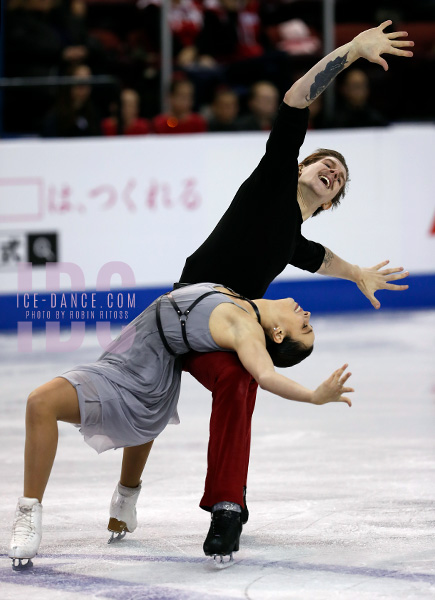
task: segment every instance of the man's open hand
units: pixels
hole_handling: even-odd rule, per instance
[[[408,289],[409,285],[396,285],[388,282],[404,279],[409,275],[409,271],[404,271],[403,267],[383,269],[390,261],[386,260],[370,268],[360,268],[360,272],[358,277],[355,282],[360,290],[369,300],[375,309],[379,309],[381,305],[379,301],[375,298],[375,292],[381,289],[385,289],[393,291],[402,291]]]
[[[414,41],[400,40],[396,38],[407,37],[408,33],[404,31],[399,32],[385,33],[384,29],[391,25],[393,21],[389,20],[380,24],[378,27],[367,30],[356,36],[352,42],[353,47],[358,56],[372,62],[380,65],[387,71],[388,65],[385,59],[381,57],[381,54],[390,54],[398,56],[412,57],[414,52],[407,50],[402,50],[402,48],[409,48],[414,46]]]

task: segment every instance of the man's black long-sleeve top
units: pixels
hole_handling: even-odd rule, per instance
[[[187,283],[197,283],[205,281],[220,283],[249,298],[261,298],[274,278],[289,264],[314,273],[320,268],[326,251],[322,245],[305,239],[301,234],[302,216],[297,200],[298,170],[298,155],[306,133],[309,113],[308,109],[297,109],[282,103],[278,115],[268,140],[265,154],[251,176],[242,184],[228,209],[206,241],[187,259],[180,280]]]

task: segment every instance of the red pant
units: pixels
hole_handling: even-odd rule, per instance
[[[235,354],[227,352],[218,352],[203,354],[192,352],[184,358],[183,369],[188,372],[212,393],[213,398],[208,451],[208,464],[204,495],[200,503],[201,508],[208,510],[215,504],[224,500],[244,506],[243,495],[243,487],[246,486],[250,451],[251,429],[251,420],[256,398],[257,384],[250,374],[246,371]]]

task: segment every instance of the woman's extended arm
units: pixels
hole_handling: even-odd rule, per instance
[[[308,106],[323,92],[339,73],[359,58],[364,58],[369,61],[380,65],[388,71],[388,64],[381,56],[381,54],[391,54],[399,56],[412,57],[413,52],[399,49],[406,47],[412,47],[415,42],[399,40],[396,38],[408,36],[407,32],[384,33],[384,29],[393,23],[389,19],[377,27],[365,31],[358,35],[350,42],[335,50],[320,61],[287,91],[284,100],[290,106],[298,108],[304,108]]]
[[[343,393],[354,392],[353,388],[343,386],[352,373],[344,373],[348,365],[347,364],[336,371],[314,391],[309,389],[294,381],[276,372],[271,359],[260,336],[250,334],[237,336],[235,348],[239,358],[245,368],[254,378],[261,388],[286,399],[320,405],[332,402],[343,402],[351,406],[351,402],[349,398],[342,396]]]
[[[388,260],[382,262],[370,268],[362,268],[356,265],[352,265],[339,257],[326,247],[325,250],[325,256],[322,264],[317,273],[328,276],[354,281],[360,290],[369,300],[375,309],[379,309],[381,305],[374,295],[377,290],[384,289],[395,291],[402,291],[408,289],[409,285],[395,285],[388,282],[403,279],[409,275],[409,272],[403,270],[404,267],[383,269],[389,262]]]

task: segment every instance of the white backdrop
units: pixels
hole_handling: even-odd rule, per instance
[[[109,261],[123,261],[131,267],[138,287],[168,285],[179,278],[186,257],[204,240],[225,210],[240,185],[255,167],[264,152],[267,135],[262,133],[243,134],[201,134],[186,136],[147,136],[139,138],[4,141],[0,143],[0,247],[29,233],[59,232],[59,260],[77,264],[83,272],[87,289],[94,289],[100,268]],[[349,192],[339,208],[309,221],[302,227],[306,236],[324,244],[349,261],[368,266],[387,258],[396,266],[403,266],[413,273],[435,273],[435,245],[434,224],[435,126],[411,125],[382,129],[308,132],[300,157],[305,156],[318,147],[334,148],[343,153],[348,161],[351,177]],[[0,269],[0,292],[17,293],[16,263],[4,254]],[[45,269],[33,269],[33,291],[46,290]],[[280,277],[285,279],[314,277],[289,267]],[[70,289],[69,277],[62,276],[60,289]],[[113,284],[121,288],[121,281],[115,277]]]

